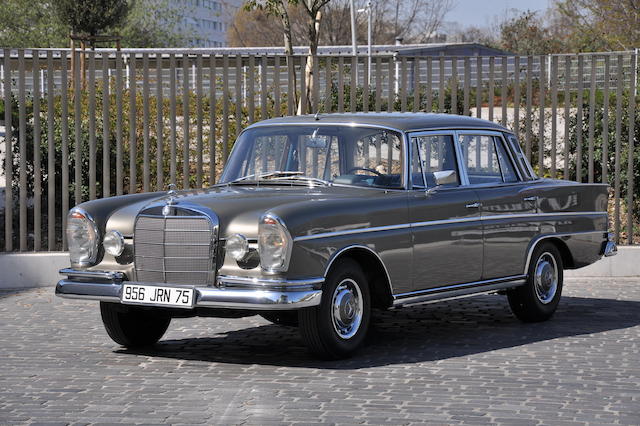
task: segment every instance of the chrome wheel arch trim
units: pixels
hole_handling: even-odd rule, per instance
[[[384,270],[388,285],[389,290],[391,295],[393,295],[393,287],[391,279],[387,268],[384,262],[380,256],[376,251],[365,245],[357,244],[352,244],[335,251],[330,258],[328,262],[323,276],[325,281],[334,262],[342,255],[350,250],[363,249],[374,255],[382,266]]]
[[[535,249],[539,244],[545,240],[555,238],[561,239],[563,237],[568,237],[578,235],[602,234],[606,239],[607,231],[580,231],[582,232],[559,233],[547,234],[541,235],[535,238],[530,242],[528,250],[526,255],[526,259],[524,267],[523,274],[528,275],[528,271],[533,253]]]

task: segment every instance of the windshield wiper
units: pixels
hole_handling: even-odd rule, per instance
[[[271,180],[285,181],[283,180],[301,180],[312,183],[326,186],[330,186],[331,184],[332,183],[323,179],[312,177],[296,175],[292,176],[287,176],[277,177]]]
[[[296,176],[304,173],[300,171],[271,171],[273,172],[268,172],[260,174],[256,174],[256,173],[241,177],[227,183],[235,183],[245,181],[254,178],[257,180],[263,179],[267,179],[273,177],[283,177]]]

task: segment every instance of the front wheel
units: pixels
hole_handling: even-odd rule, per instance
[[[169,316],[162,314],[153,311],[135,307],[127,307],[117,304],[112,303],[100,302],[101,317],[106,331],[113,341],[123,346],[132,348],[152,345],[159,341],[168,328],[171,320]]]
[[[326,359],[337,359],[349,357],[356,351],[363,342],[370,322],[370,292],[366,278],[358,263],[350,259],[345,259],[337,262],[324,283],[321,304],[317,307],[302,309],[299,313],[299,324],[302,337],[308,347],[317,355]]]
[[[514,315],[523,322],[538,322],[547,320],[554,314],[560,301],[563,284],[563,266],[561,254],[556,246],[551,243],[542,243],[534,250],[530,262],[526,284],[511,290],[507,293],[509,304]]]

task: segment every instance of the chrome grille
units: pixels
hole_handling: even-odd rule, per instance
[[[171,215],[165,216],[161,214],[159,208],[153,208],[146,210],[138,216],[135,226],[134,233],[135,268],[138,282],[151,282],[202,285],[214,284],[215,269],[217,226],[211,219],[202,213],[176,207],[171,207]]]

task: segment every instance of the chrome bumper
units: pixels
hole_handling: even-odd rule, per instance
[[[229,284],[229,287],[195,287],[195,298],[194,307],[257,310],[292,310],[320,305],[322,290],[318,288],[322,284],[323,279],[285,281],[250,279],[223,276],[218,278],[219,285]],[[55,295],[65,298],[96,300],[117,303],[121,302],[123,275],[119,273],[96,271],[79,271],[64,269],[59,272],[69,277],[58,282],[56,286]],[[162,286],[166,284],[145,282],[139,284]],[[232,287],[240,281],[243,287]]]

